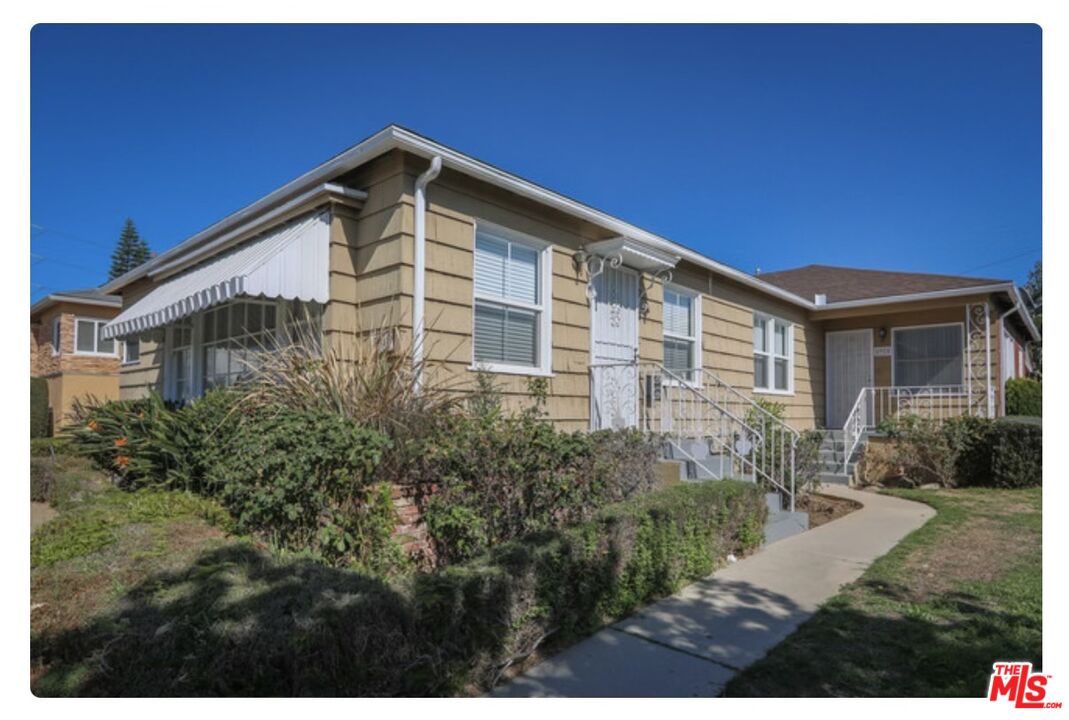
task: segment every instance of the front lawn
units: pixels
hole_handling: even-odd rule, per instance
[[[535,651],[558,649],[716,569],[729,554],[742,555],[761,544],[765,497],[752,483],[732,482],[675,485],[602,507],[586,521],[509,540],[471,559],[442,568],[387,575],[325,562],[321,555],[278,547],[267,533],[240,537],[230,533],[234,521],[214,499],[156,487],[120,491],[79,458],[61,458],[52,466],[59,487],[67,488],[58,516],[33,533],[31,545],[31,690],[39,696],[426,695],[480,694]]]
[[[944,490],[895,490],[892,494],[932,505],[939,514],[880,559],[856,582],[848,586],[763,659],[736,677],[726,688],[726,696],[920,696],[982,697],[994,660],[1025,660],[1042,669],[1042,532],[1041,489],[1014,490],[972,489]]]

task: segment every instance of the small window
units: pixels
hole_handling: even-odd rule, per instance
[[[694,380],[694,372],[701,367],[701,358],[700,299],[696,294],[665,286],[663,308],[663,331],[664,365],[666,369],[688,382]]]
[[[135,337],[127,339],[123,342],[123,364],[135,364],[139,362],[140,355],[139,338]]]
[[[793,328],[790,322],[768,316],[755,314],[753,327],[754,357],[754,389],[768,392],[789,393],[793,391]]]
[[[535,242],[519,238],[510,233],[480,226],[476,234],[474,261],[474,304],[473,357],[475,365],[499,371],[549,370],[546,344],[549,340],[547,304],[543,289],[545,256],[549,248],[535,246]]]
[[[58,356],[61,351],[61,317],[57,316],[53,321],[52,328],[52,337],[51,341],[52,347],[52,356]]]
[[[103,338],[103,330],[108,321],[104,320],[85,318],[75,318],[75,354],[112,355],[116,355],[115,340]]]
[[[959,324],[897,329],[892,330],[893,358],[893,385],[899,387],[961,386],[963,382],[963,327]]]

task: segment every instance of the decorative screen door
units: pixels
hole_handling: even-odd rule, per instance
[[[638,426],[638,332],[639,274],[628,269],[607,266],[594,279],[592,361],[591,365],[592,429],[618,429]]]
[[[827,428],[841,428],[854,405],[862,388],[873,385],[873,339],[871,330],[826,332],[826,407],[827,413],[826,424]]]

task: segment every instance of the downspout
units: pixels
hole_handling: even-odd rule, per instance
[[[1006,318],[1020,310],[1020,305],[1015,303],[1013,307],[1000,315],[998,319],[999,378],[998,376],[999,390],[999,408],[1002,416],[1006,414],[1005,387],[1002,378],[1004,374],[1004,369],[1003,365],[1006,361],[1003,350],[1004,345],[1003,338],[1003,334],[1005,333],[1004,322]]]
[[[424,325],[425,307],[426,243],[426,188],[439,175],[442,165],[442,156],[434,156],[428,169],[416,178],[414,192],[415,210],[414,233],[414,272],[413,295],[413,336],[412,359],[415,376],[414,384],[417,393],[422,387],[423,346],[425,331]]]

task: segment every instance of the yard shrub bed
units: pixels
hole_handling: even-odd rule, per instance
[[[589,519],[600,507],[646,493],[655,487],[656,443],[637,432],[564,433],[543,417],[541,400],[521,412],[505,412],[493,387],[482,387],[466,406],[440,403],[408,437],[402,423],[380,418],[372,423],[322,403],[283,402],[288,397],[251,388],[213,390],[185,406],[171,406],[158,396],[79,409],[77,424],[71,428],[72,447],[114,477],[122,489],[157,488],[189,491],[217,500],[230,511],[237,531],[259,535],[281,551],[303,552],[332,566],[351,566],[386,575],[406,570],[410,560],[440,567],[470,559],[502,543],[535,532],[560,529]],[[396,485],[417,489],[419,518],[406,518],[403,538],[395,537],[402,524],[390,496]],[[427,532],[412,542],[409,528]],[[401,542],[406,542],[414,557],[406,557]]]
[[[674,486],[602,508],[585,521],[567,529],[533,534],[506,542],[469,561],[434,572],[415,572],[389,579],[327,565],[294,555],[274,557],[239,539],[208,548],[190,564],[149,574],[128,589],[110,610],[74,628],[34,634],[31,659],[40,670],[33,687],[37,695],[326,695],[433,696],[482,693],[533,651],[559,648],[719,567],[729,553],[743,554],[759,545],[766,509],[760,489],[751,483],[725,482]],[[91,513],[54,520],[54,529],[36,541],[37,569],[85,555],[114,541],[109,533],[120,511],[137,522],[160,522],[165,515],[198,513],[207,501],[185,493],[153,490],[125,491],[107,490]],[[189,498],[191,504],[172,505],[175,496]],[[76,548],[60,538],[81,538]]]
[[[1035,487],[1042,485],[1042,421],[1038,418],[1015,417],[992,419],[965,416],[949,419],[941,424],[915,416],[904,416],[882,422],[880,428],[893,442],[889,463],[915,484],[935,482],[948,487],[994,487],[998,488]]]
[[[688,582],[710,575],[731,554],[744,554],[760,546],[767,509],[761,492],[754,484],[726,481],[674,486],[604,508],[586,522],[559,532],[538,534],[502,544],[480,558],[431,574],[418,575],[414,584],[415,609],[421,626],[431,633],[430,641],[446,650],[444,673],[456,690],[469,681],[488,688],[506,667],[527,657],[544,641],[559,646],[573,641],[657,598],[672,594]]]

